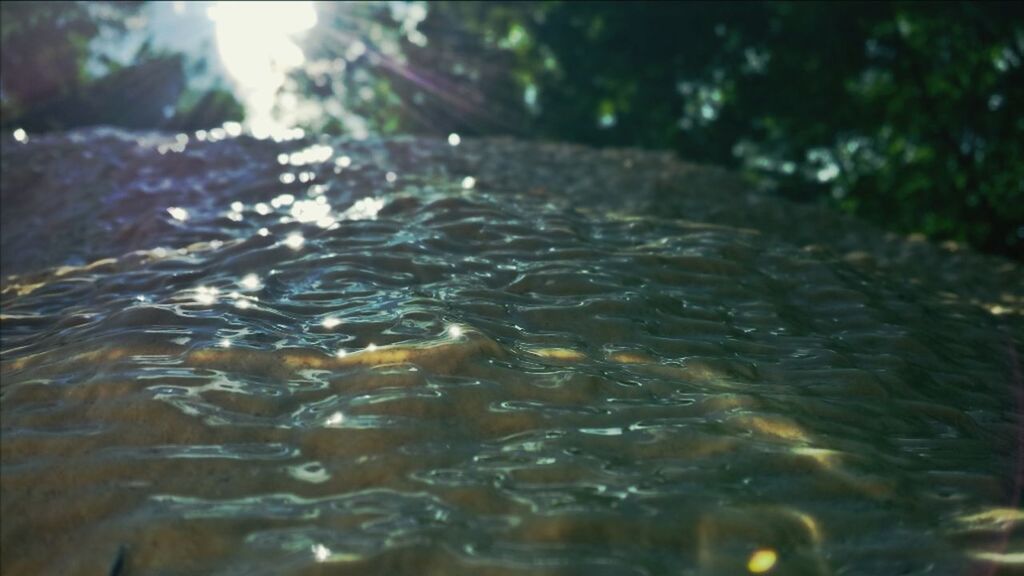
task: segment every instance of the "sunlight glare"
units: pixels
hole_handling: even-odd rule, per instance
[[[274,111],[278,91],[284,85],[287,72],[305,63],[304,53],[290,36],[311,29],[317,22],[317,15],[312,1],[292,2],[218,2],[208,10],[208,16],[214,22],[219,55],[224,66],[238,86],[241,98],[246,108],[249,127],[255,137],[262,138],[286,132],[288,127],[275,117]],[[229,126],[232,133],[237,126]]]

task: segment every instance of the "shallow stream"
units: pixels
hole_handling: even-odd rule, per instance
[[[96,130],[3,142],[2,439],[2,574],[301,574],[916,575],[1009,574],[1024,569],[1021,504],[1023,272],[1010,262],[884,234],[856,222],[752,192],[734,176],[651,153],[467,138],[458,147],[430,139],[258,141],[217,132],[180,137]]]

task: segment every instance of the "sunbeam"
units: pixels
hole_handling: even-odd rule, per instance
[[[317,15],[312,1],[295,2],[217,2],[207,13],[214,23],[218,52],[223,64],[237,87],[237,91],[246,108],[248,128],[257,139],[272,136],[289,127],[287,121],[291,112],[288,99],[279,98],[279,92],[284,85],[288,72],[305,63],[305,54],[292,38],[317,24]]]

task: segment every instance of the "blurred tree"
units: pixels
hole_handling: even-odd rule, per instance
[[[4,111],[15,113],[34,102],[51,100],[67,96],[77,90],[86,79],[84,75],[85,65],[89,55],[87,49],[89,42],[99,34],[101,28],[123,26],[124,19],[138,5],[126,3],[115,7],[120,13],[120,18],[103,17],[103,13],[93,13],[85,5],[74,2],[9,2],[0,4],[0,38],[3,48],[0,56]]]
[[[137,128],[194,129],[242,118],[242,108],[228,91],[214,90],[199,94],[190,91],[182,55],[155,50],[148,42],[142,44],[128,63],[123,64],[96,50],[94,42],[102,36],[116,37],[143,25],[141,18],[143,2],[0,2],[0,39],[3,49],[0,55],[0,123],[5,129],[14,126],[32,131],[45,131],[100,124]]]

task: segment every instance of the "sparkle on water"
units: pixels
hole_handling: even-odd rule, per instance
[[[288,235],[284,241],[286,245],[294,250],[298,250],[304,245],[305,239],[301,233],[293,232]]]
[[[271,200],[271,206],[275,208],[279,208],[285,206],[289,206],[293,204],[295,200],[295,196],[289,193],[285,193],[279,195]]]
[[[766,573],[774,567],[777,561],[777,553],[771,549],[757,549],[751,556],[748,562],[748,569],[751,573],[758,574]]]
[[[341,215],[344,220],[375,220],[379,212],[384,206],[384,200],[379,198],[367,197],[356,202],[347,210]]]
[[[331,550],[322,544],[317,544],[311,546],[311,550],[316,561],[321,562],[325,562],[329,558],[331,554]]]
[[[290,214],[297,221],[301,223],[316,222],[319,224],[327,224],[320,227],[325,227],[334,221],[331,217],[331,205],[324,201],[310,200],[302,200],[293,203]]]
[[[220,291],[217,287],[209,287],[201,285],[196,288],[195,291],[194,299],[198,304],[205,305],[211,305],[217,303]]]
[[[262,282],[258,275],[251,273],[245,275],[242,279],[240,283],[244,288],[251,290],[259,290],[262,286]]]
[[[188,211],[182,208],[178,207],[170,207],[166,210],[175,220],[183,222],[189,219],[189,215]]]

